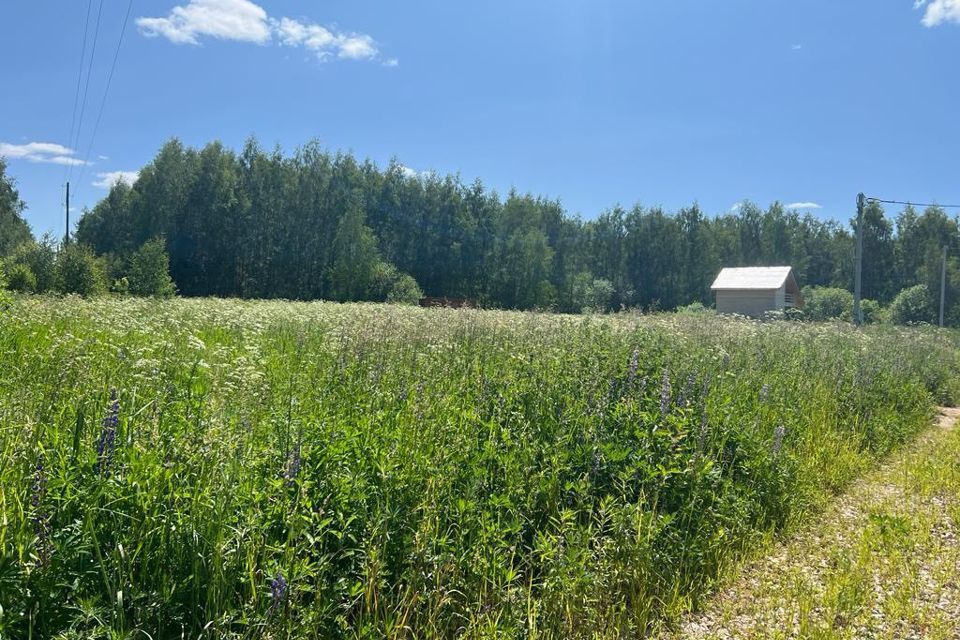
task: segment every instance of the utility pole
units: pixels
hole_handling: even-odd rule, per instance
[[[64,245],[69,244],[70,236],[70,184],[68,181],[66,184],[66,227],[65,232]]]
[[[941,279],[940,296],[939,319],[939,325],[942,329],[944,325],[945,287],[946,267],[947,250],[947,246],[944,244],[942,255]]]
[[[862,192],[857,195],[857,217],[856,240],[855,263],[854,319],[856,325],[861,326],[863,321],[861,306],[861,280],[862,264],[863,242],[863,218],[865,202],[865,196]]]

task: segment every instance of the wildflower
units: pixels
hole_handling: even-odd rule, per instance
[[[786,430],[785,426],[781,424],[777,426],[774,432],[774,438],[773,445],[772,449],[774,457],[779,456]]]
[[[766,404],[769,398],[770,387],[769,384],[764,384],[761,388],[759,395],[759,400],[761,404]]]
[[[660,408],[661,416],[666,417],[669,411],[671,398],[671,387],[669,369],[665,369],[663,373],[660,400]]]
[[[632,386],[635,381],[639,363],[639,349],[634,349],[629,362],[628,385]]]
[[[269,616],[280,609],[285,604],[288,592],[288,584],[281,572],[279,573],[270,581],[271,595],[271,605],[268,611]]]
[[[95,471],[98,475],[108,476],[112,466],[115,447],[116,432],[119,422],[119,402],[117,398],[117,393],[114,388],[111,392],[111,405],[106,417],[104,418],[102,430],[97,442],[97,453],[98,459]]]
[[[691,373],[688,377],[683,388],[682,388],[675,405],[681,408],[685,408],[688,404],[688,399],[694,388],[696,380],[696,374]]]
[[[301,446],[299,441],[289,456],[286,470],[283,477],[286,479],[288,486],[292,486],[299,473],[301,465]]]

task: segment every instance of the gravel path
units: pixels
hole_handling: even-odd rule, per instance
[[[940,409],[938,424],[901,453],[857,483],[805,529],[770,554],[748,565],[699,613],[682,621],[678,629],[662,638],[960,638],[960,428],[955,428],[960,409]]]

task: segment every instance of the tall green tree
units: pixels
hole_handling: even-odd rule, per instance
[[[0,157],[0,257],[8,255],[20,244],[31,241],[33,237],[29,226],[22,216],[25,207],[25,203],[21,200],[14,179],[6,174],[7,165],[4,158]]]

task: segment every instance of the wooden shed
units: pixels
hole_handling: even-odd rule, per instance
[[[719,313],[737,314],[754,317],[762,317],[766,312],[794,308],[803,308],[803,299],[792,268],[788,266],[773,266],[769,267],[723,268],[711,286],[716,295],[716,308]]]

